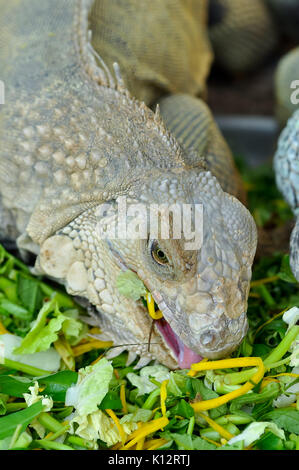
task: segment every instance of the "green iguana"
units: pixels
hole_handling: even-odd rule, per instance
[[[37,255],[35,270],[63,283],[70,293],[87,299],[97,309],[96,320],[120,348],[115,350],[129,349],[128,363],[139,354],[141,358],[137,366],[141,367],[154,358],[172,368],[189,366],[203,357],[216,358],[228,355],[240,344],[247,330],[246,312],[252,265],[257,239],[254,221],[247,209],[232,194],[238,195],[240,180],[229,156],[217,158],[216,129],[208,116],[212,131],[208,148],[201,148],[208,157],[206,161],[190,145],[182,146],[174,136],[176,132],[188,140],[179,123],[173,125],[173,135],[168,131],[157,109],[155,113],[126,90],[117,64],[112,72],[93,49],[88,17],[93,2],[89,0],[11,0],[7,2],[1,0],[0,35],[0,77],[5,85],[5,104],[0,106],[0,217],[2,234],[17,239],[18,246]],[[185,250],[185,238],[151,239],[147,233],[144,239],[102,239],[97,228],[99,221],[110,228],[115,221],[114,209],[120,196],[126,196],[126,203],[203,205],[203,236],[201,249]],[[151,293],[164,318],[153,323],[142,302],[128,300],[116,289],[116,280],[121,270],[133,270]],[[191,108],[198,125],[201,106],[194,97],[195,102]],[[161,18],[166,21],[169,3],[165,0],[161,6]],[[112,211],[98,213],[104,202],[109,203]],[[167,111],[168,102],[162,101],[160,107]],[[150,348],[146,344],[152,328]],[[190,113],[190,133],[193,124]]]

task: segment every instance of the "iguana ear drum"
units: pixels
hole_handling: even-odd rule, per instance
[[[70,267],[76,258],[76,250],[74,249],[72,240],[69,237],[61,235],[54,235],[46,240],[41,247],[40,253],[38,257],[38,262],[39,266],[44,273],[52,277],[60,279],[64,279],[65,278]]]

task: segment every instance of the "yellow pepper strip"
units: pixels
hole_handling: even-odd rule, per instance
[[[299,377],[299,374],[293,373],[282,373],[278,374],[270,376],[265,377],[266,380],[268,377],[271,378],[282,376],[288,376],[296,378]]]
[[[154,420],[144,425],[139,429],[130,435],[131,438],[133,434],[137,437],[135,437],[129,441],[126,445],[121,448],[121,450],[126,450],[132,448],[139,440],[148,435],[153,433],[158,430],[165,427],[169,422],[168,418],[164,417],[162,417]]]
[[[146,450],[154,450],[167,443],[168,442],[167,440],[162,438],[157,438],[159,439],[151,439],[145,442],[143,449]]]
[[[122,443],[120,442],[116,444],[109,449],[113,450],[117,450],[121,448],[120,447],[122,446]]]
[[[156,320],[162,318],[163,316],[162,312],[159,310],[155,311],[154,300],[150,292],[147,292],[146,296],[146,300],[147,304],[148,312],[152,319]]]
[[[198,413],[200,417],[204,419],[210,426],[213,429],[217,432],[219,433],[219,435],[228,440],[229,440],[235,436],[229,432],[213,420],[208,416],[202,413]]]
[[[111,418],[114,422],[119,432],[121,439],[122,444],[124,444],[126,440],[126,435],[121,424],[120,424],[119,420],[115,414],[113,410],[109,409],[105,409],[106,412]]]
[[[161,441],[165,441],[163,442],[158,442],[147,448],[147,450],[154,450],[160,447],[168,442],[169,441],[167,441],[163,439],[161,439]],[[160,439],[158,440],[160,441]]]
[[[136,446],[136,450],[143,450],[143,448],[145,437],[144,437],[138,441]]]
[[[88,330],[88,334],[101,334],[102,332],[100,328],[98,327],[92,327],[92,328]],[[89,338],[88,335],[87,338]]]
[[[196,375],[196,371],[194,370],[190,370],[187,375],[193,377]],[[206,358],[203,358],[201,361],[201,363],[204,363],[208,361],[210,359]]]
[[[276,281],[280,279],[278,275],[277,275],[266,278],[260,279],[255,281],[251,281],[250,286],[251,288],[266,284],[267,283],[271,283]]]
[[[45,437],[45,439],[49,439],[54,433],[53,432],[49,432]]]
[[[249,297],[256,298],[260,298],[260,295],[259,294],[254,292],[250,292],[249,295]]]
[[[110,341],[105,341],[93,340],[95,341],[90,341],[80,345],[78,345],[72,348],[74,358],[81,355],[94,349],[105,349],[111,347],[114,343]]]
[[[258,366],[257,372],[252,376],[251,380],[247,382],[238,389],[214,399],[206,400],[190,404],[196,412],[215,408],[233,399],[245,394],[255,386],[262,378],[265,372],[265,367],[260,357],[248,357],[246,358],[240,358],[228,359],[203,363],[192,364],[191,370],[200,371],[200,370],[221,369],[237,367]]]
[[[126,414],[128,413],[127,402],[126,403],[125,388],[125,384],[122,384],[120,388],[120,401],[121,399],[123,413]]]
[[[201,438],[214,445],[218,447],[221,447],[221,444],[215,441],[204,436],[201,436]]]
[[[167,397],[167,388],[168,380],[164,380],[161,385],[160,390],[160,399],[162,416],[165,417],[166,417],[166,408],[165,401]]]
[[[1,322],[0,320],[0,335],[4,334],[9,333]]]
[[[96,360],[91,363],[91,365],[93,365],[100,361],[103,357],[104,357],[105,353],[102,353]]]
[[[92,328],[88,330],[87,334],[78,342],[76,346],[82,345],[95,340],[96,339],[91,336],[88,335],[98,335],[102,333],[102,331],[97,327],[92,327]]]
[[[61,336],[54,342],[54,346],[56,350],[59,354],[69,370],[75,370],[75,362],[72,349],[69,344],[63,336]]]
[[[144,437],[138,441],[136,445],[136,448],[134,449],[139,450],[143,450],[144,440],[145,442],[145,437]],[[138,424],[138,429],[140,429],[141,425],[140,421]]]

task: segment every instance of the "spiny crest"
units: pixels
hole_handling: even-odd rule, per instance
[[[97,52],[94,49],[91,42],[92,38],[92,32],[89,28],[88,16],[94,0],[77,0],[75,27],[76,35],[76,45],[83,68],[89,77],[100,85],[113,89],[123,96],[123,104],[127,104],[130,108],[135,110],[144,120],[149,128],[151,127],[158,132],[167,146],[177,153],[178,158],[183,161],[182,151],[180,146],[174,137],[165,126],[160,113],[158,104],[154,113],[148,108],[144,102],[141,102],[131,95],[129,91],[126,87],[120,71],[119,65],[115,62],[113,65],[114,74],[112,74],[107,65]]]

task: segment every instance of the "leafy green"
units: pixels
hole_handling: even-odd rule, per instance
[[[45,389],[43,390],[43,394],[51,396],[55,401],[59,401],[64,402],[65,400],[66,393],[69,387],[76,383],[78,378],[78,373],[73,371],[67,370],[63,370],[65,371],[60,371],[56,373],[45,377],[41,377],[38,379],[40,384],[45,385]]]
[[[215,450],[216,446],[204,440],[197,436],[197,437],[190,436],[190,435],[174,433],[169,433],[169,432],[165,434],[165,437],[174,441],[177,446],[178,451],[179,450]]]
[[[149,379],[152,378],[156,381],[162,383],[162,381],[169,379],[169,370],[165,366],[159,365],[154,366],[147,366],[141,369],[140,374],[138,375],[134,373],[128,373],[127,376],[128,380],[138,389],[138,395],[143,395],[151,392],[157,388],[158,386]]]
[[[29,387],[33,385],[33,381],[24,377],[17,377],[19,376],[14,377],[9,375],[2,375],[0,378],[0,393],[6,394],[14,397],[18,397],[22,398],[24,393],[26,393],[29,391]]]
[[[253,422],[248,425],[243,432],[229,440],[228,444],[233,444],[239,441],[243,441],[245,447],[247,447],[254,442],[259,439],[261,435],[265,434],[265,430],[269,430],[281,439],[285,439],[285,435],[283,431],[275,424],[270,422]]]
[[[46,364],[49,371],[58,371],[60,364],[60,357],[54,348],[49,348],[45,351],[35,353],[25,354],[20,354],[18,355],[13,353],[20,345],[22,340],[21,338],[11,334],[4,334],[0,336],[0,357],[1,355],[1,346],[3,349],[3,354],[5,359],[10,359],[14,361],[29,365],[36,368],[43,368]]]
[[[296,409],[289,407],[285,408],[281,408],[273,410],[267,413],[263,417],[263,419],[273,421],[278,426],[282,428],[286,431],[297,434],[299,434],[299,413]]]
[[[175,416],[176,415],[177,415],[188,418],[194,416],[194,411],[190,404],[188,403],[183,399],[181,399],[175,406],[170,409],[171,415]]]
[[[121,294],[126,297],[135,301],[137,301],[141,297],[146,295],[146,289],[143,283],[137,275],[131,270],[129,270],[120,273],[117,278],[116,282],[116,286]]]
[[[107,393],[101,402],[98,406],[98,408],[103,410],[107,409],[118,410],[122,409],[122,403],[120,399],[118,391],[114,390],[112,390]]]
[[[71,316],[61,313],[58,308],[55,296],[53,299],[45,303],[41,309],[29,332],[22,341],[21,345],[13,351],[16,354],[31,354],[49,349],[50,345],[58,339],[58,332],[62,330],[66,337],[77,337],[82,329],[82,323]],[[52,312],[55,316],[48,321],[47,325],[48,316]]]
[[[25,409],[8,415],[0,418],[0,440],[12,435],[18,425],[21,425],[21,432],[24,431],[29,423],[40,414],[43,409],[43,405],[41,399],[39,401]]]
[[[284,449],[284,445],[283,440],[276,435],[271,432],[266,432],[256,443],[256,447],[261,450],[282,450]]]
[[[246,394],[233,400],[230,405],[230,412],[234,413],[240,410],[241,407],[250,404],[254,403],[255,404],[260,403],[267,402],[274,399],[279,395],[281,388],[279,384],[274,382],[275,383],[270,383],[263,388],[263,390],[258,393],[253,392],[249,394]]]
[[[29,278],[23,273],[19,273],[17,279],[17,291],[18,297],[22,303],[28,310],[32,314],[37,311],[41,309],[44,297],[44,294],[40,287],[39,282],[35,279]]]
[[[109,390],[109,384],[113,375],[113,368],[110,362],[103,358],[100,361],[93,365],[79,370],[78,380],[76,384],[67,389],[65,402],[67,406],[71,405],[75,407],[79,415],[85,416],[97,410],[99,405]]]
[[[205,400],[213,399],[219,397],[219,394],[218,394],[214,391],[206,387],[203,382],[199,381],[197,382],[198,390],[198,391],[202,399]],[[227,409],[227,405],[225,404],[211,410],[210,413],[211,418],[214,419],[226,413]]]

